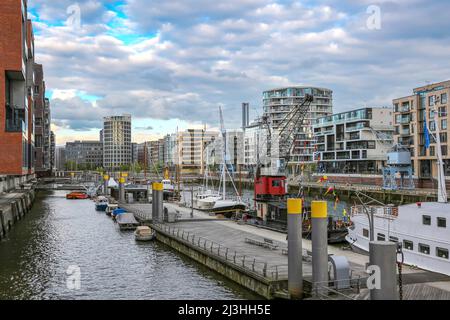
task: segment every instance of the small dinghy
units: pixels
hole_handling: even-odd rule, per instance
[[[136,241],[151,241],[155,239],[156,237],[156,232],[149,227],[147,226],[138,226],[135,232],[135,237]]]

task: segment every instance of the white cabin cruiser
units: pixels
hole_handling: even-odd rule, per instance
[[[450,205],[447,201],[447,196],[439,131],[439,127],[437,124],[434,136],[425,125],[424,131],[426,135],[431,134],[436,142],[436,147],[438,170],[438,202],[417,203],[398,206],[388,205],[360,205],[352,207],[351,218],[353,224],[349,229],[346,239],[352,247],[360,251],[368,252],[371,228],[373,231],[372,240],[398,242],[402,244],[405,264],[415,266],[419,268],[443,274],[450,275],[450,262],[449,258],[450,244],[450,227],[448,221],[450,217]],[[438,112],[434,111],[435,122],[438,123]],[[369,217],[373,217],[373,223],[369,225]],[[425,139],[429,146],[429,135]]]

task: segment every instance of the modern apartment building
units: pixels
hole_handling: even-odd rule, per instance
[[[414,175],[421,179],[428,179],[437,176],[437,165],[436,146],[434,137],[430,134],[430,148],[425,148],[424,125],[424,121],[427,120],[427,127],[432,133],[436,132],[436,126],[439,126],[442,154],[444,162],[444,170],[446,176],[450,176],[450,157],[448,143],[448,139],[450,132],[448,125],[448,113],[450,90],[450,81],[435,83],[413,89],[413,94],[409,96],[398,98],[393,100],[394,112],[394,124],[395,128],[394,141],[409,148],[412,158]],[[433,110],[438,110],[438,123],[435,123]]]
[[[231,169],[237,171],[240,165],[244,165],[244,152],[243,148],[244,142],[244,132],[240,129],[235,130],[227,130],[226,135],[226,162]],[[211,166],[217,166],[223,163],[223,147],[224,143],[223,138],[220,133],[217,138],[212,142],[206,146],[205,151],[204,158],[206,163]]]
[[[313,127],[315,141],[315,159],[318,163],[318,172],[331,173],[356,174],[381,174],[387,159],[387,152],[393,147],[393,112],[391,108],[364,108],[331,115],[317,119]]]
[[[205,148],[219,136],[219,132],[213,131],[209,131],[202,129],[190,129],[178,133],[177,158],[177,164],[180,165],[181,174],[204,174],[205,163],[204,152]]]
[[[244,129],[244,137],[243,152],[244,164],[245,168],[251,170],[252,168],[255,169],[258,163],[265,166],[270,163],[270,154],[268,154],[268,144],[267,138],[268,132],[266,128],[262,125],[259,119],[258,119]]]
[[[169,134],[171,135],[166,135],[164,138],[164,157],[163,161],[164,165],[172,169],[176,162],[177,156],[177,135],[175,134]]]
[[[65,150],[65,157],[67,169],[72,170],[94,170],[98,168],[103,166],[103,144],[99,141],[77,141],[66,143]]]
[[[29,89],[33,84],[32,71],[30,67],[34,58],[34,47],[31,24],[27,18],[27,0],[1,0],[0,5],[0,111],[0,151],[0,174],[24,176],[33,172],[33,123],[31,97],[29,97]]]
[[[36,173],[40,176],[50,175],[51,171],[51,165],[50,161],[51,157],[51,128],[50,130],[51,123],[50,104],[49,99],[45,98],[46,89],[43,67],[41,64],[34,64],[35,83],[33,91],[34,95],[34,106],[35,128],[35,167]]]
[[[105,169],[113,171],[114,170],[120,170],[121,166],[130,166],[132,158],[131,131],[131,115],[123,115],[121,116],[104,117],[103,140],[103,165]]]
[[[50,166],[53,172],[54,168],[55,170],[56,160],[56,139],[55,135],[53,131],[51,131],[50,138]]]
[[[60,171],[64,171],[65,170],[66,160],[65,151],[65,147],[61,146],[57,146],[59,147],[56,147],[55,156],[55,164],[56,170]]]
[[[308,113],[304,120],[303,126],[300,128],[300,132],[296,137],[294,142],[295,146],[291,154],[290,164],[309,163],[313,162],[314,146],[314,140],[312,127],[316,119],[331,115],[333,111],[332,102],[333,91],[325,88],[297,86],[289,87],[268,90],[263,93],[263,98],[264,116],[268,118],[273,131],[280,129],[284,119],[291,110],[302,103],[302,101],[307,94],[312,95],[314,99],[311,105]]]
[[[131,148],[132,148],[132,152],[131,163],[133,164],[138,163],[138,144],[136,143],[132,143]],[[101,143],[102,141],[102,136],[100,141]]]

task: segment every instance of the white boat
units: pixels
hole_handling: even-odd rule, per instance
[[[212,209],[216,201],[221,199],[223,197],[217,193],[216,193],[211,190],[208,190],[204,191],[202,190],[194,196],[194,208],[201,210],[207,210]]]
[[[450,262],[449,258],[450,244],[450,233],[447,220],[450,216],[450,205],[447,201],[447,196],[440,140],[439,126],[436,126],[436,132],[435,136],[438,165],[438,202],[419,203],[397,206],[373,205],[353,206],[351,218],[353,225],[349,229],[346,239],[354,249],[365,252],[369,252],[370,233],[369,216],[373,216],[373,240],[398,242],[402,244],[405,264],[415,266],[419,268],[443,274],[450,275]],[[438,112],[434,112],[436,124]]]
[[[136,241],[151,241],[155,239],[156,237],[156,232],[149,227],[147,226],[138,226],[136,230],[134,234],[135,234],[135,237]]]
[[[95,207],[96,211],[105,211],[107,209],[108,205],[108,200],[107,198],[103,196],[99,196],[95,201]]]
[[[112,212],[119,207],[117,203],[108,203],[107,208],[105,210],[106,215],[111,216],[112,216]]]
[[[430,203],[401,205],[403,206],[377,207],[373,206],[369,209],[374,211],[374,240],[383,241],[392,241],[402,243],[405,264],[435,272],[450,275],[450,262],[449,258],[450,244],[450,233],[448,227],[450,227],[447,221],[450,211],[450,203],[428,202]],[[351,222],[353,222],[353,226],[349,228],[346,240],[356,251],[368,253],[369,249],[370,229],[367,215],[361,206],[356,206],[352,208]]]

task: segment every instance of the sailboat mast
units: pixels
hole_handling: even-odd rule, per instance
[[[438,203],[447,203],[447,199],[446,184],[444,171],[442,153],[440,137],[439,118],[439,110],[436,106],[434,110],[434,119],[436,132],[435,141],[436,139],[436,144],[438,175]]]

